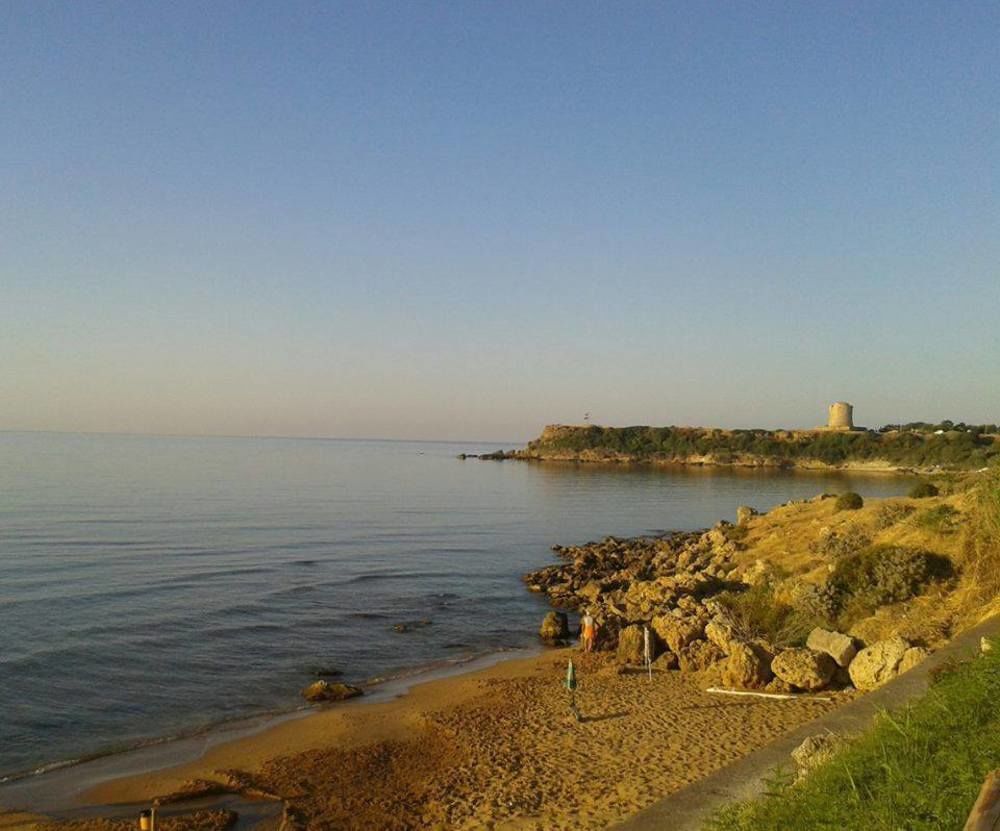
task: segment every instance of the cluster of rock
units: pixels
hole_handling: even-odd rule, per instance
[[[919,662],[928,653],[898,637],[864,647],[849,635],[818,628],[812,631],[804,648],[780,648],[740,631],[715,596],[726,590],[741,591],[766,576],[766,566],[739,567],[735,561],[740,535],[732,530],[750,521],[753,511],[741,508],[737,527],[724,522],[705,532],[682,532],[663,537],[613,538],[580,546],[553,546],[563,562],[528,574],[523,578],[531,590],[546,594],[555,607],[589,612],[598,623],[597,649],[614,651],[620,664],[643,664],[645,657],[645,628],[650,629],[652,654],[657,666],[692,671],[715,669],[725,686],[778,692],[811,691],[852,684],[860,690],[873,689]],[[566,613],[549,612],[539,634],[548,644],[564,644],[570,636]]]

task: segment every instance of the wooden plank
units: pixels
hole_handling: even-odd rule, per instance
[[[771,693],[711,687],[706,689],[708,693],[738,696],[758,697],[768,699],[783,700],[806,699],[814,701],[823,701],[828,702],[833,700],[832,698],[799,693],[793,694]]]
[[[964,827],[964,831],[998,831],[1000,827],[1000,768],[990,773],[986,779]]]

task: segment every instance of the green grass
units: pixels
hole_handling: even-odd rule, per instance
[[[1000,648],[959,665],[942,674],[924,697],[898,712],[881,715],[872,729],[851,743],[797,785],[790,784],[790,776],[780,776],[771,782],[768,795],[758,800],[732,805],[716,815],[707,827],[716,831],[901,831],[940,831],[962,828],[986,775],[1000,764]]]
[[[961,513],[951,505],[943,504],[922,512],[914,520],[918,526],[936,533],[944,535],[955,533],[960,526]]]

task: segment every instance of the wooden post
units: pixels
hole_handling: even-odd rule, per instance
[[[964,831],[998,831],[1000,827],[1000,768],[990,773],[986,779],[964,827]]]

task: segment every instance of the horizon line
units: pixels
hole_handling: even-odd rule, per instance
[[[456,444],[460,443],[497,444],[523,444],[523,441],[502,441],[479,439],[420,439],[365,436],[305,436],[270,434],[228,434],[174,433],[132,431],[69,430],[34,428],[0,428],[0,435],[19,433],[90,436],[109,436],[163,438],[198,438],[282,440],[326,441],[375,441],[405,443],[439,443]]]

